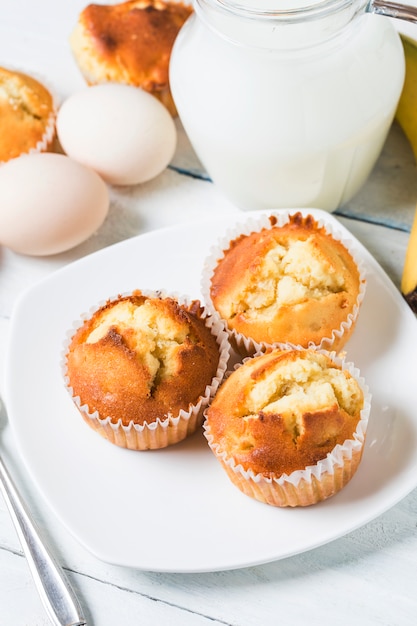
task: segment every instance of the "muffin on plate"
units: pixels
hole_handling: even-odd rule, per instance
[[[262,502],[278,507],[311,505],[332,496],[343,488],[356,472],[362,457],[370,408],[370,395],[357,370],[350,364],[346,364],[333,353],[289,346],[272,349],[248,359],[225,380],[206,412],[205,433],[211,449],[234,484],[245,494]]]
[[[174,117],[177,113],[170,91],[168,70],[173,43],[180,29],[193,10],[190,4],[166,0],[131,0],[113,5],[90,4],[80,13],[77,24],[70,37],[70,44],[76,61],[88,85],[106,82],[119,82],[139,87],[157,97],[167,108]]]
[[[32,76],[20,71],[0,67],[0,162],[6,162],[23,154],[46,151],[51,148],[55,137],[56,103],[54,98],[49,89]]]
[[[310,214],[282,212],[243,225],[221,242],[207,261],[203,281],[203,294],[208,305],[214,308],[226,322],[238,350],[243,354],[253,354],[258,350],[276,343],[288,342],[298,346],[341,350],[353,331],[365,290],[363,272],[353,254],[352,245],[345,241],[329,226],[318,221]]]
[[[185,298],[173,297],[156,292],[147,294],[138,290],[132,293],[110,300],[88,315],[70,338],[66,352],[64,371],[68,388],[82,416],[91,427],[110,441],[120,446],[139,450],[161,448],[178,442],[195,432],[202,421],[203,410],[215,392],[226,370],[229,353],[229,344],[224,326],[217,316],[208,316],[198,301],[188,302]]]

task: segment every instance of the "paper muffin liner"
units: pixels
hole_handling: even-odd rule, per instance
[[[19,67],[6,65],[4,68],[11,72],[15,72],[24,74],[37,81],[48,91],[52,98],[52,109],[46,124],[45,130],[42,136],[35,146],[13,158],[19,158],[19,156],[35,154],[49,151],[49,150],[53,149],[56,138],[56,122],[60,100],[55,89],[46,78],[37,73],[27,69]],[[9,161],[0,161],[0,166],[8,162]]]
[[[246,470],[224,451],[215,440],[206,421],[203,426],[204,433],[210,448],[233,484],[246,495],[263,503],[278,507],[287,507],[310,506],[331,497],[343,489],[353,477],[357,470],[362,458],[371,408],[371,395],[368,387],[358,368],[352,362],[347,362],[335,353],[320,349],[314,349],[320,353],[328,355],[336,365],[347,371],[355,378],[362,390],[364,399],[359,421],[351,439],[345,440],[343,444],[337,444],[327,456],[315,464],[288,474],[271,477],[266,477],[250,469]],[[276,344],[282,349],[306,350],[306,348],[289,344]],[[248,359],[264,354],[260,351]],[[238,364],[236,368],[240,367],[247,359]]]
[[[223,257],[226,250],[230,247],[230,243],[240,236],[258,232],[263,229],[269,229],[283,226],[289,222],[291,216],[300,213],[305,217],[309,214],[309,209],[289,209],[285,210],[270,211],[266,214],[249,218],[245,221],[236,223],[234,227],[229,228],[221,238],[212,247],[204,263],[201,280],[201,289],[204,302],[208,309],[212,312],[216,311],[210,295],[211,278],[218,263]],[[333,329],[328,337],[323,337],[318,345],[310,341],[307,347],[337,351],[341,350],[353,332],[366,291],[366,274],[364,265],[354,240],[341,233],[336,227],[324,218],[317,218],[313,216],[319,227],[324,227],[325,231],[336,240],[341,242],[350,254],[359,271],[360,283],[359,291],[355,306],[338,328]],[[253,355],[259,351],[275,345],[276,343],[259,342],[250,337],[228,327],[227,320],[224,320],[229,333],[229,337],[232,347],[243,357]],[[272,224],[270,217],[275,218]]]
[[[97,411],[91,411],[87,404],[82,404],[80,397],[74,395],[67,373],[67,357],[68,349],[74,334],[95,312],[107,303],[116,301],[120,298],[131,295],[132,292],[126,292],[102,301],[81,315],[79,320],[73,324],[73,328],[67,333],[64,344],[61,363],[62,374],[66,388],[75,405],[86,423],[107,440],[119,446],[134,450],[148,450],[164,448],[179,442],[194,433],[203,421],[203,412],[215,394],[227,370],[228,363],[231,349],[225,324],[218,314],[210,314],[202,304],[203,311],[201,317],[216,339],[219,349],[219,360],[216,374],[195,404],[188,406],[187,410],[183,409],[176,415],[168,414],[166,418],[137,424],[132,421],[127,425],[123,424],[121,419],[113,423],[110,417],[101,417]],[[182,306],[189,308],[191,301],[187,296],[160,290],[155,291],[141,290],[142,295],[149,297],[174,299]]]

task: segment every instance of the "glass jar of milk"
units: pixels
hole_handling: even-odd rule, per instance
[[[182,29],[174,45],[170,68],[170,84],[181,121],[194,149],[213,181],[226,196],[242,209],[270,209],[282,207],[316,207],[331,211],[347,201],[360,189],[370,173],[381,151],[394,116],[404,79],[404,58],[401,40],[388,17],[371,14],[368,0],[195,0],[195,12]]]

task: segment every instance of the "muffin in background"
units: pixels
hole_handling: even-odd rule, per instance
[[[231,480],[243,493],[266,504],[281,507],[307,506],[329,498],[346,486],[356,472],[362,457],[370,408],[370,398],[366,385],[352,364],[346,364],[333,353],[288,346],[274,349],[248,359],[225,380],[206,412],[205,433],[210,447]]]
[[[204,309],[198,302],[163,295],[159,292],[146,294],[138,291],[108,301],[88,316],[71,336],[66,351],[64,371],[67,386],[76,405],[87,424],[111,442],[123,447],[140,450],[162,448],[178,442],[195,432],[202,421],[202,413],[218,386],[226,370],[230,347],[224,327],[217,316],[206,316]]]
[[[322,224],[309,214],[282,212],[240,225],[215,247],[205,265],[202,288],[207,305],[217,311],[226,322],[235,346],[242,355],[250,355],[259,350],[277,343],[290,343],[304,347],[315,347],[337,351],[341,350],[353,332],[366,285],[363,273],[349,243],[342,240],[330,226]]]
[[[114,5],[89,4],[80,14],[76,25],[70,37],[70,43],[74,57],[82,74],[89,85],[107,82],[118,82],[139,87],[152,94],[162,102],[173,116],[178,115],[172,98],[169,83],[169,62],[174,41],[180,29],[193,10],[190,4],[166,0],[130,0]]]
[[[44,152],[52,148],[55,137],[56,104],[54,97],[48,88],[44,86],[41,82],[30,75],[16,70],[0,67],[0,162],[6,162],[23,154],[38,152]]]

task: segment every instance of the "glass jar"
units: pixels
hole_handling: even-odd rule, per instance
[[[388,17],[370,14],[368,1],[361,0],[195,0],[195,12],[179,33],[172,52],[170,67],[170,85],[180,119],[195,151],[214,183],[239,207],[246,210],[303,207],[315,207],[332,211],[350,199],[366,181],[381,151],[394,116],[403,85],[405,68],[403,48],[397,32]]]

